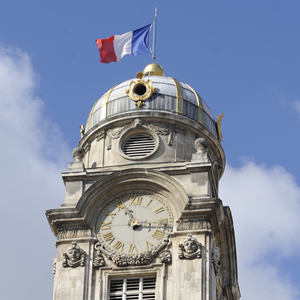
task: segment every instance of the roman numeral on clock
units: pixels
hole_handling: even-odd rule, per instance
[[[162,207],[158,208],[160,209],[155,210],[156,215],[157,214],[163,212],[165,209]]]
[[[111,216],[113,218],[116,214],[117,213],[113,213],[109,212],[104,215],[106,216]]]
[[[121,251],[123,251],[124,245],[125,244],[119,241],[117,241],[113,247],[114,248],[117,250],[121,249]]]
[[[143,197],[133,197],[135,198],[130,198],[131,202],[130,205],[134,204],[135,205],[141,205],[141,204]]]
[[[166,219],[159,219],[159,224],[164,225],[168,225],[168,218],[164,218]]]
[[[122,209],[126,207],[123,201],[121,199],[120,201],[119,199],[118,204],[114,204],[114,206],[118,207],[118,211],[120,211],[120,209]]]
[[[109,224],[111,224],[111,222],[106,222],[108,223],[103,222],[101,226],[102,231],[103,230],[107,230],[112,228],[111,227]]]
[[[137,248],[135,244],[130,244],[129,247],[129,252],[133,252],[134,249],[137,253],[138,252]]]
[[[159,240],[164,236],[164,232],[160,230],[157,229],[152,236],[153,237]]]
[[[114,241],[115,238],[111,232],[110,232],[106,234],[103,234],[103,237],[106,242],[109,242],[110,241],[109,245],[110,244]]]
[[[151,203],[153,201],[154,197],[152,197],[149,201],[147,205],[146,204],[147,208]]]
[[[147,249],[152,248],[150,247],[154,245],[146,240],[146,243]]]

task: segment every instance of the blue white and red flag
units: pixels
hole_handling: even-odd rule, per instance
[[[139,29],[119,35],[115,35],[110,37],[106,39],[97,39],[96,43],[98,47],[100,55],[100,62],[103,63],[118,62],[123,56],[128,54],[133,55],[138,55],[151,52],[149,44],[149,35],[152,24],[149,24]]]

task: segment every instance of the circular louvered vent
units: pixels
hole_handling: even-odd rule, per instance
[[[155,146],[155,141],[153,137],[151,135],[147,134],[137,134],[131,136],[127,139],[125,141],[122,146],[122,150],[126,156],[134,158],[140,158],[145,157],[151,154],[154,150],[156,145]]]

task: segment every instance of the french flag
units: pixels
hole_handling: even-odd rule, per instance
[[[110,37],[106,39],[96,39],[96,43],[98,47],[100,55],[100,62],[103,63],[117,62],[125,55],[129,54],[134,55],[138,55],[151,52],[149,45],[149,35],[152,24],[150,24],[139,29],[119,35],[115,35]]]

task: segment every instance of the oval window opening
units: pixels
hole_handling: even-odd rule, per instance
[[[122,148],[123,153],[129,157],[143,157],[147,156],[153,152],[155,148],[155,142],[154,138],[150,135],[146,134],[138,134],[130,137],[123,143]]]
[[[147,89],[145,85],[141,84],[140,84],[136,86],[134,90],[134,93],[140,96],[144,95],[146,93]]]

